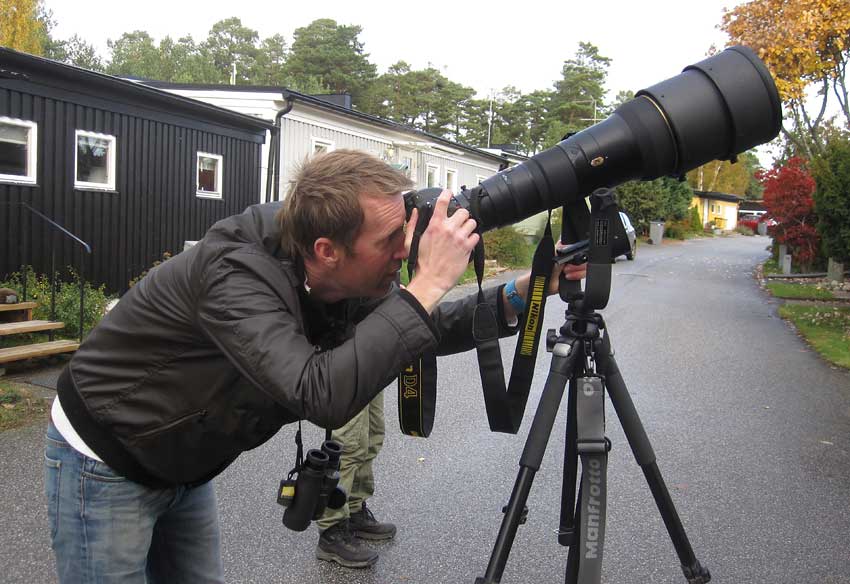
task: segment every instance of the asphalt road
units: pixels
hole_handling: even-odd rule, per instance
[[[611,302],[605,312],[621,370],[656,453],[659,466],[698,558],[711,569],[714,583],[850,583],[850,373],[825,365],[776,314],[777,305],[759,289],[751,271],[766,255],[767,237],[734,237],[640,247],[636,261],[615,264]],[[376,464],[377,492],[370,505],[380,518],[397,523],[400,532],[394,542],[377,545],[382,557],[373,569],[352,572],[314,559],[317,532],[291,533],[281,525],[281,509],[274,501],[278,481],[292,463],[294,428],[285,428],[273,441],[243,456],[217,480],[224,539],[223,550],[228,581],[267,583],[470,583],[483,575],[518,468],[517,464],[549,364],[548,354],[541,353],[525,420],[518,436],[491,434],[488,429],[474,354],[440,359],[437,421],[431,439],[403,437],[397,430],[394,392],[387,392],[388,441]],[[604,550],[604,582],[684,582],[672,547],[648,489],[609,402],[607,433],[613,443],[609,464],[608,532]],[[55,582],[45,523],[42,490],[42,428],[36,427],[0,434],[0,581],[12,583]],[[503,577],[503,583],[562,582],[566,555],[553,536],[558,520],[565,413],[562,408],[529,500],[529,520],[519,531]],[[551,298],[546,313],[547,328],[558,327],[563,319],[563,304]],[[321,433],[313,428],[305,439],[308,446],[319,445]],[[507,367],[515,340],[502,346]]]

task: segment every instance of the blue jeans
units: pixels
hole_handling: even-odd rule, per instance
[[[214,489],[211,482],[191,488],[154,489],[132,482],[118,475],[106,464],[87,457],[72,448],[50,422],[47,430],[45,454],[45,486],[52,543],[60,582],[66,584],[224,583],[220,550],[220,534]]]

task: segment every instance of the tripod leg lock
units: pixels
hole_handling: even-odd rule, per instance
[[[712,579],[708,568],[701,566],[698,560],[695,559],[693,564],[689,566],[682,565],[683,573],[689,584],[706,584]]]

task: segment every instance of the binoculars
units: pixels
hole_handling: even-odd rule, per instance
[[[319,449],[312,449],[308,451],[302,465],[291,473],[288,478],[281,481],[277,502],[286,508],[283,515],[283,524],[289,529],[300,532],[306,530],[312,520],[320,518],[326,508],[338,509],[347,502],[347,493],[339,485],[339,461],[343,446],[338,441],[326,440]],[[297,479],[292,478],[297,473]]]

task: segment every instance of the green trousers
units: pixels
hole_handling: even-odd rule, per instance
[[[340,460],[340,485],[348,494],[348,503],[339,509],[327,509],[321,518],[316,523],[320,532],[348,518],[351,514],[361,510],[363,502],[374,493],[373,461],[383,445],[385,432],[383,399],[382,391],[371,402],[343,427],[333,431],[332,438],[342,443],[343,451]]]

